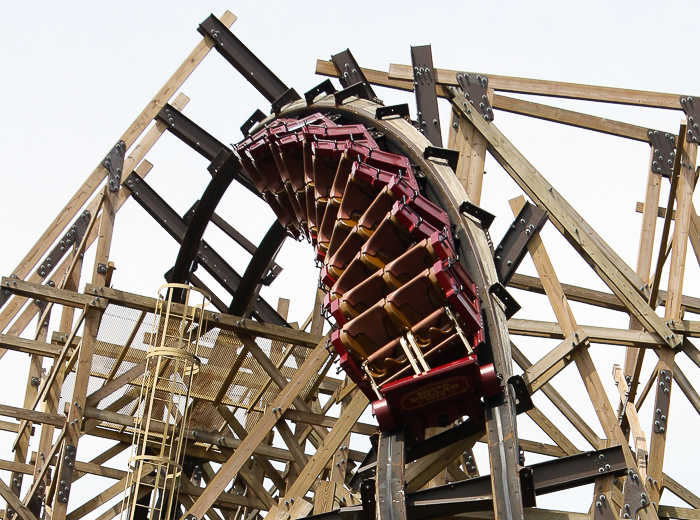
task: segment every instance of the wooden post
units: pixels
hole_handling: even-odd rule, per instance
[[[674,246],[672,250],[669,271],[668,295],[665,310],[665,318],[670,321],[680,319],[683,283],[685,270],[692,203],[695,181],[695,168],[698,145],[686,142],[681,162],[681,169],[677,194],[677,208],[673,238]],[[650,499],[658,505],[662,490],[659,483],[663,482],[662,474],[668,424],[668,417],[660,424],[667,423],[662,429],[652,427],[648,468],[648,474],[652,481]],[[663,347],[659,353],[659,363],[658,367],[660,376],[656,388],[656,398],[655,409],[666,409],[658,403],[670,400],[671,382],[674,366],[675,350]],[[661,420],[655,413],[654,421]]]

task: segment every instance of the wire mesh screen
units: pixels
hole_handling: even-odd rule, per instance
[[[199,371],[195,374],[191,390],[190,428],[230,436],[229,429],[217,408],[218,404],[227,405],[242,425],[249,430],[254,426],[269,404],[278,396],[280,389],[238,336],[230,331],[213,327],[200,336],[197,355],[201,361]],[[157,319],[156,314],[110,304],[103,315],[98,332],[88,388],[88,396],[109,381],[119,377],[138,365],[145,365],[146,354]],[[258,337],[251,339],[263,354],[270,359],[286,380],[291,379],[313,350],[307,347]],[[132,417],[136,411],[142,377],[135,374],[134,379],[103,398],[97,405],[98,409]],[[67,375],[62,386],[60,409],[72,398],[75,371]],[[301,393],[303,399],[308,396],[323,375],[323,371],[307,382]],[[124,425],[104,422],[99,426],[124,430]]]

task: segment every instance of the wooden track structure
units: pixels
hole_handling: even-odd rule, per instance
[[[497,116],[500,110],[651,144],[645,199],[638,207],[642,220],[637,265],[632,269],[498,129],[497,122],[483,118],[458,87],[458,71],[432,70],[436,95],[452,104],[448,148],[459,152],[454,170],[439,158],[426,159],[422,153],[430,143],[406,117],[376,119],[377,102],[352,95],[339,101],[331,92],[282,104],[263,123],[318,111],[343,114],[383,133],[427,174],[429,191],[443,206],[467,247],[485,308],[498,371],[504,375],[521,374],[528,394],[559,409],[556,418],[535,407],[525,413],[550,439],[547,443],[517,437],[515,390],[504,382],[504,398],[487,409],[486,430],[472,431],[456,426],[434,434],[433,441],[406,450],[398,436],[381,433],[373,460],[366,460],[367,438],[377,433],[376,425],[359,420],[369,403],[351,382],[327,375],[336,355],[328,346],[320,297],[301,330],[286,326],[285,300],[274,309],[257,297],[263,277],[275,272],[275,248],[256,247],[214,213],[216,200],[203,222],[177,215],[145,182],[150,169],[146,154],[165,132],[181,130],[161,114],[167,108],[179,118],[189,99],[176,91],[220,40],[205,32],[202,41],[119,139],[125,152],[120,171],[105,162],[97,167],[0,288],[0,356],[10,349],[32,356],[23,408],[0,404],[0,429],[15,434],[14,460],[0,460],[0,469],[11,473],[8,481],[0,479],[0,494],[7,503],[4,518],[75,520],[85,517],[106,520],[119,516],[126,472],[103,465],[130,447],[137,380],[142,376],[155,299],[111,288],[110,247],[118,210],[133,197],[187,249],[204,265],[202,231],[212,221],[252,254],[251,266],[236,283],[247,284],[245,294],[231,293],[247,302],[237,316],[214,294],[216,309],[205,312],[212,327],[204,348],[205,366],[195,385],[180,503],[188,519],[254,519],[260,514],[285,520],[323,514],[325,518],[538,518],[557,519],[630,517],[700,519],[700,498],[689,489],[696,484],[664,471],[667,428],[683,429],[683,417],[669,418],[670,396],[682,395],[699,414],[700,395],[676,362],[685,357],[700,368],[700,354],[692,339],[699,336],[700,299],[684,291],[685,260],[700,259],[700,220],[692,202],[696,182],[697,128],[693,97],[489,75],[486,95]],[[539,276],[513,275],[507,286],[516,297],[523,291],[546,296],[557,321],[506,318],[506,307],[488,289],[498,282],[485,221],[465,212],[463,202],[480,203],[486,154],[491,154],[525,194],[509,202],[516,216],[527,200],[546,211],[550,222],[610,289],[603,291],[561,283],[537,229],[525,245]],[[681,127],[672,147],[659,150],[659,137],[651,129],[511,97],[510,93],[677,110]],[[595,483],[589,513],[577,513],[533,507],[534,496],[586,483]],[[552,383],[571,364],[575,366],[601,427],[590,425]],[[629,328],[579,325],[569,301],[629,315]],[[361,69],[369,85],[414,91],[414,67],[392,64],[388,72]],[[590,345],[624,346],[625,364],[599,374]],[[107,489],[81,504],[69,499],[71,483],[83,477],[110,482]],[[561,342],[532,364],[516,345],[524,337],[552,338]],[[91,460],[82,460],[79,443],[89,437],[109,440],[114,445]],[[480,442],[488,447],[490,468],[477,469],[472,450]],[[318,60],[316,73],[336,79],[343,74],[332,61]],[[202,141],[191,144],[219,167],[223,160]],[[522,467],[518,449],[549,462]],[[653,399],[654,418],[646,425],[637,413]],[[685,502],[685,507],[658,505],[669,492]],[[82,266],[83,251],[95,248],[95,266]],[[226,275],[211,249],[212,277]],[[365,459],[361,474],[375,482],[375,489],[354,475]],[[576,444],[563,432],[574,430],[587,444]],[[229,28],[236,18],[228,11],[219,22]],[[606,390],[617,385],[618,399],[611,401]],[[39,444],[35,454],[28,451],[32,434]],[[336,404],[341,409],[338,418],[325,415]],[[49,327],[49,316],[60,316],[55,331]],[[41,371],[46,358],[53,362],[51,371]],[[282,439],[283,447],[271,444],[273,435]],[[662,289],[662,272],[668,272],[668,284]],[[690,445],[688,458],[698,460]]]

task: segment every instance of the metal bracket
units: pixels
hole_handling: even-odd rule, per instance
[[[373,100],[373,93],[367,83],[363,82],[358,82],[340,91],[334,93],[335,104],[338,105],[342,104],[347,98],[354,96],[369,100]]]
[[[60,502],[67,503],[69,497],[75,460],[76,460],[76,447],[71,445],[66,445],[63,452],[63,460],[61,466],[61,471],[59,476],[59,480],[56,492],[57,492],[57,497]]]
[[[42,262],[36,272],[43,280],[59,262],[59,261],[72,246],[77,246],[81,241],[90,221],[91,217],[91,212],[85,209],[73,223],[65,234]]]
[[[106,274],[107,272],[107,265],[102,263],[98,263],[97,268],[97,273],[100,274]]]
[[[244,137],[248,137],[250,134],[250,129],[256,124],[264,120],[266,116],[261,110],[257,109],[246,121],[240,128],[241,131]]]
[[[454,171],[456,171],[457,166],[459,159],[459,151],[450,149],[432,146],[427,146],[423,153],[424,160],[425,159],[437,158],[446,160],[450,168]]]
[[[527,244],[534,234],[542,228],[547,220],[547,212],[527,202],[513,222],[496,249],[494,261],[499,281],[506,286],[527,252]]]
[[[635,469],[629,469],[624,485],[624,495],[623,506],[620,512],[620,516],[627,519],[636,518],[637,513],[640,509],[644,508],[649,504],[649,500],[644,488],[643,482],[639,475]]]
[[[488,77],[484,75],[478,75],[466,73],[457,73],[457,80],[464,93],[464,95],[469,102],[486,121],[493,121],[494,117],[492,108],[488,98]]]
[[[34,299],[33,302],[40,310],[40,314],[44,312],[48,304],[46,301],[38,299]]]
[[[670,178],[672,175],[675,157],[675,136],[664,132],[662,136],[661,131],[649,129],[647,133],[650,144],[653,150],[653,156],[651,168],[653,172],[658,173],[665,177]]]
[[[327,79],[305,93],[304,96],[307,105],[312,105],[316,97],[322,93],[329,94],[334,94],[337,90],[332,83],[330,79]]]
[[[495,216],[482,208],[468,201],[466,201],[461,204],[459,209],[460,213],[465,213],[478,220],[481,224],[481,228],[485,231],[489,229],[495,218]]]
[[[659,370],[658,381],[658,385],[655,404],[654,427],[654,433],[665,434],[667,425],[667,420],[670,404],[670,394],[673,377],[672,371],[667,369]]]
[[[363,481],[360,486],[360,492],[362,503],[363,520],[375,520],[376,516],[376,485],[375,480],[368,479]]]
[[[509,319],[522,308],[501,283],[494,283],[489,289],[489,293],[497,297],[505,307],[505,313],[506,319]]]
[[[272,109],[275,114],[279,113],[283,107],[301,98],[294,88],[290,88],[272,102]]]
[[[124,141],[119,140],[103,161],[103,165],[108,171],[108,190],[111,192],[118,192],[120,188],[121,177],[126,149]]]
[[[416,98],[419,129],[434,146],[442,148],[442,140],[436,90],[436,73],[433,67],[432,53],[430,45],[411,47],[411,54],[413,69],[413,82]]]
[[[371,87],[369,82],[349,49],[330,57],[340,72],[339,81],[344,88],[347,88],[358,83],[365,83],[368,96],[368,99],[376,102],[381,103]]]
[[[597,498],[595,504],[593,515],[593,520],[616,520],[616,516],[613,511],[609,500],[606,495],[601,493]]]
[[[686,135],[686,141],[696,143],[700,140],[700,130],[699,126],[700,122],[700,100],[695,99],[691,96],[684,96],[680,98],[681,105],[688,119]]]
[[[405,118],[410,119],[409,105],[406,103],[402,104],[394,105],[389,106],[381,107],[376,108],[375,117],[377,120],[381,120],[386,119],[390,117],[401,117]]]
[[[164,122],[168,125],[168,129],[177,137],[211,162],[222,149],[227,149],[225,145],[220,142],[170,104],[166,104],[159,112],[156,117]]]
[[[523,507],[536,507],[536,493],[534,479],[534,471],[532,467],[524,467],[519,470],[521,493],[521,498]]]
[[[12,295],[12,291],[6,287],[3,287],[0,291],[0,309],[7,301]],[[13,274],[9,277],[14,279],[18,279],[20,278]],[[7,283],[8,287],[10,284],[8,281]]]
[[[527,389],[527,387],[521,375],[513,375],[508,379],[508,383],[513,389],[515,400],[515,408],[518,415],[526,412],[534,408],[534,405],[530,394]]]
[[[289,88],[258,58],[215,16],[211,15],[199,25],[198,32],[204,36],[213,38],[216,43],[215,49],[235,68],[271,103],[281,97]]]

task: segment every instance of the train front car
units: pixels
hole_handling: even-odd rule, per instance
[[[458,255],[448,214],[427,198],[408,157],[387,151],[381,134],[368,127],[325,114],[316,113],[300,118],[282,118],[271,121],[234,148],[244,168],[282,224],[296,237],[304,237],[315,246],[317,263],[321,264],[321,286],[327,292],[323,306],[336,325],[330,339],[348,376],[370,400],[381,431],[405,426],[410,444],[424,439],[427,427],[446,426],[465,415],[478,424],[484,420],[483,399],[501,393],[500,381],[491,363],[480,364],[480,359],[490,359],[477,288]]]

